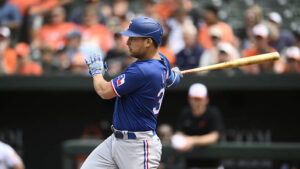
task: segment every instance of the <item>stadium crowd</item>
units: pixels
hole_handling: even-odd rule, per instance
[[[281,54],[281,59],[273,63],[269,63],[219,71],[231,75],[238,73],[256,74],[263,73],[300,73],[300,25],[296,32],[280,28],[284,20],[277,11],[265,13],[259,5],[251,5],[244,13],[244,24],[242,28],[233,29],[232,26],[222,21],[217,7],[213,5],[208,5],[199,13],[191,0],[142,0],[139,12],[131,9],[133,3],[129,0],[115,0],[111,1],[97,0],[84,0],[83,5],[74,6],[75,0],[0,0],[0,75],[7,75],[75,74],[87,75],[88,71],[83,58],[95,52],[101,52],[108,64],[108,76],[115,76],[122,72],[126,67],[135,60],[127,54],[126,38],[117,33],[129,26],[129,22],[133,17],[144,16],[152,17],[160,22],[164,28],[163,41],[159,51],[167,56],[172,66],[177,66],[182,70],[223,62],[242,57],[250,57],[254,55],[277,51]]]

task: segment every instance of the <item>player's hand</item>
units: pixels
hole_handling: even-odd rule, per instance
[[[191,150],[194,146],[194,140],[192,136],[188,136],[181,133],[179,133],[174,135],[173,135],[171,140],[172,146],[175,149],[181,152],[185,152]]]
[[[176,86],[180,81],[180,78],[184,76],[182,74],[178,67],[173,67],[171,70],[170,76],[168,80],[167,81],[167,86],[168,88],[172,88]]]
[[[173,67],[171,70],[176,74],[180,76],[182,79],[183,75],[178,67]]]
[[[189,136],[184,136],[186,140],[186,142],[184,146],[182,148],[178,149],[180,152],[185,152],[191,150],[194,146],[194,142],[193,137]]]
[[[89,68],[89,72],[92,76],[93,78],[96,75],[101,74],[103,75],[105,71],[105,66],[103,62],[102,58],[100,54],[95,53],[90,56],[86,58],[85,59],[86,63]]]

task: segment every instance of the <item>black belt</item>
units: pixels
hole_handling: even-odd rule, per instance
[[[128,131],[124,131],[116,130],[112,125],[111,127],[112,131],[114,134],[116,138],[122,139],[127,138],[124,136],[127,136],[128,139],[137,139],[137,135],[133,132]],[[156,135],[155,131],[153,131],[153,136],[154,136]]]

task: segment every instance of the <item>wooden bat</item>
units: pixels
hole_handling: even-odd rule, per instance
[[[253,64],[257,64],[274,61],[274,60],[278,60],[280,57],[279,53],[277,52],[271,52],[273,53],[262,54],[249,57],[236,59],[231,61],[220,63],[212,65],[200,67],[198,68],[190,69],[182,71],[180,72],[183,74],[188,74],[198,72],[213,70],[226,68],[230,68],[244,66]]]

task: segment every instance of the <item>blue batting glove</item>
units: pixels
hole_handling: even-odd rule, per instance
[[[167,81],[167,86],[168,88],[172,88],[176,86],[180,81],[180,78],[184,76],[182,74],[178,67],[173,67],[171,70],[170,76]]]
[[[96,54],[96,53],[86,58],[85,59],[86,63],[89,68],[89,72],[93,78],[96,75],[101,74],[103,75],[105,71],[105,67],[101,56],[100,54]]]

